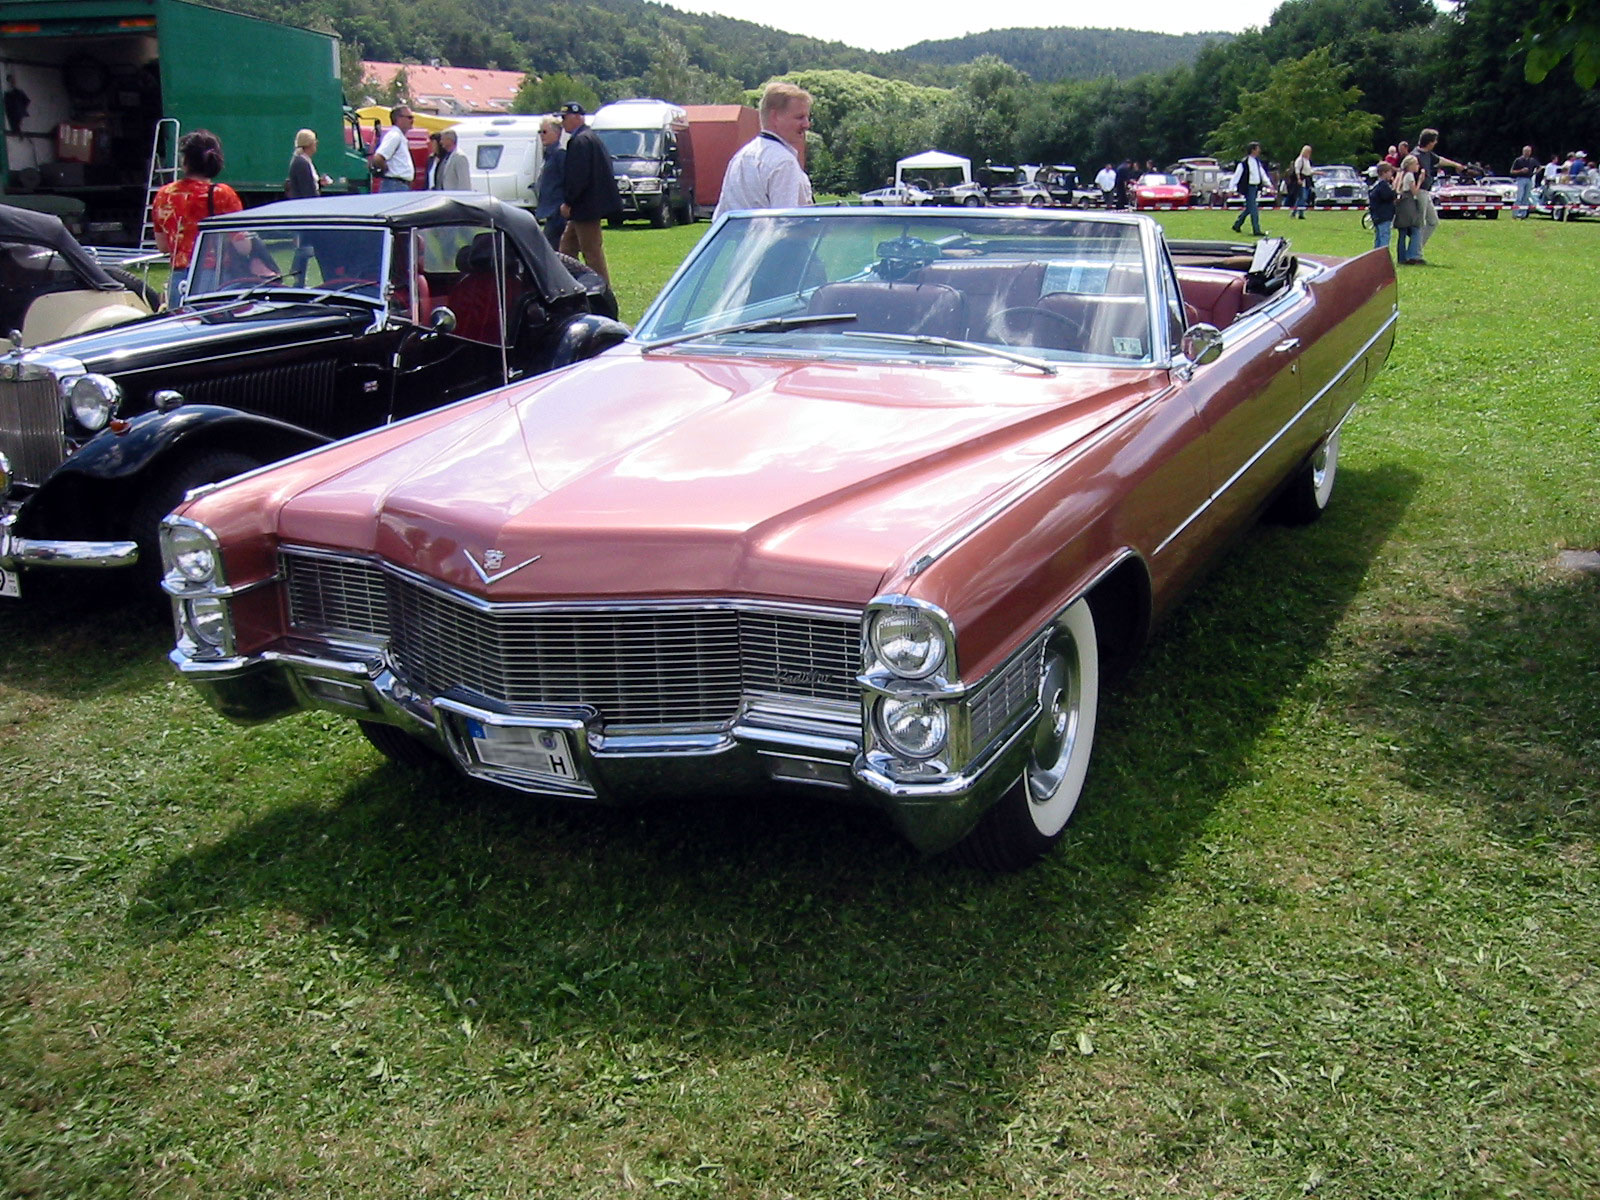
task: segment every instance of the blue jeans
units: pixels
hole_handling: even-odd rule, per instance
[[[1384,248],[1390,245],[1393,221],[1374,222],[1374,231],[1375,237],[1374,248]]]
[[[380,179],[380,192],[402,192],[412,190],[410,181],[385,176]]]
[[[1401,227],[1396,231],[1398,235],[1396,250],[1397,259],[1402,262],[1412,261],[1421,257],[1421,231],[1420,226]]]
[[[1530,177],[1519,177],[1516,181],[1517,188],[1513,216],[1527,216],[1530,205],[1533,179]]]
[[[1243,184],[1244,210],[1232,227],[1235,232],[1240,231],[1246,217],[1251,221],[1253,233],[1260,235],[1262,231],[1260,221],[1258,202],[1259,185]]]

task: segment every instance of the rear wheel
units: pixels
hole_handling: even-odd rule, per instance
[[[1040,699],[1041,711],[1031,732],[1027,761],[1021,775],[954,850],[955,857],[970,865],[993,871],[1012,871],[1028,866],[1052,847],[1073,817],[1082,794],[1093,746],[1099,694],[1099,654],[1094,619],[1087,600],[1080,599],[1070,606],[1058,620],[1046,647],[1041,674]]]
[[[659,204],[650,211],[649,218],[651,226],[658,229],[671,227],[675,222],[675,213],[664,195]]]
[[[1308,524],[1319,518],[1331,502],[1337,470],[1341,431],[1335,430],[1318,448],[1290,481],[1274,506],[1274,515],[1287,524]]]

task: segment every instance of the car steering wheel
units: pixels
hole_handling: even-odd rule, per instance
[[[1068,332],[1068,345],[1060,348],[1071,348],[1085,340],[1085,326],[1082,318],[1070,316],[1037,306],[1023,305],[1003,308],[991,314],[984,323],[983,332],[984,336],[1003,345],[1035,345],[1031,342],[1014,340],[1010,335],[1015,332],[1007,326],[1008,319],[1014,316],[1041,317],[1057,323]]]

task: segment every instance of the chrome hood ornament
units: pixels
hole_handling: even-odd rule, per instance
[[[475,559],[470,551],[463,550],[463,553],[480,579],[487,585],[492,585],[540,559],[542,555],[535,555],[503,571],[498,570],[504,561],[505,557],[504,553],[496,549],[491,549],[485,552],[482,565]]]

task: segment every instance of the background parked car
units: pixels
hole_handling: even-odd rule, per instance
[[[0,204],[0,352],[18,345],[31,346],[148,316],[156,306],[157,296],[140,279],[118,268],[104,266],[75,241],[58,217]]]
[[[1368,200],[1368,184],[1352,166],[1344,165],[1313,166],[1313,186],[1314,202],[1317,207],[1364,208]]]
[[[891,181],[885,187],[862,193],[861,201],[868,206],[917,206],[927,203],[929,194],[916,184],[909,182],[896,183]]]
[[[1439,217],[1481,217],[1496,220],[1504,203],[1498,192],[1477,182],[1446,180],[1433,189],[1434,201]]]
[[[1141,175],[1131,188],[1135,211],[1151,211],[1185,209],[1190,206],[1190,190],[1174,175],[1157,173]]]
[[[281,202],[203,222],[180,310],[0,356],[0,595],[20,596],[23,573],[60,567],[106,568],[142,565],[152,585],[157,574],[156,525],[189,489],[596,353],[626,336],[611,295],[596,275],[552,252],[532,215],[491,198],[460,193],[412,192]]]

